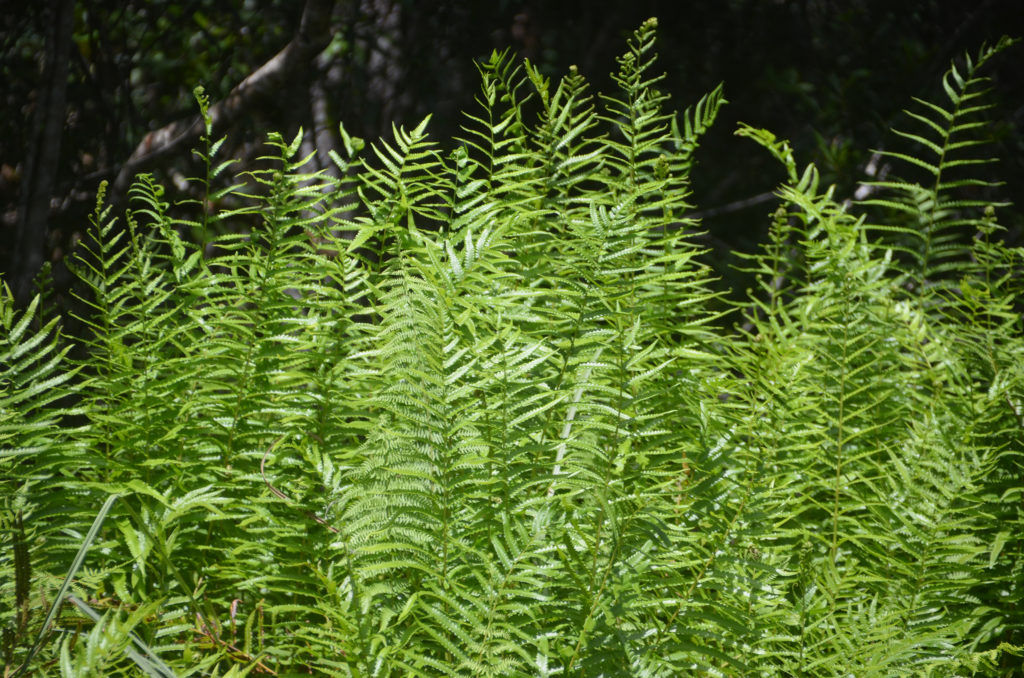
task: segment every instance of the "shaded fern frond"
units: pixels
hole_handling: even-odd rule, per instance
[[[865,183],[891,196],[865,200],[861,204],[880,208],[898,218],[877,226],[878,230],[889,234],[891,245],[904,255],[905,270],[917,295],[931,295],[933,286],[941,290],[956,284],[957,277],[967,264],[971,237],[980,223],[981,212],[986,206],[1004,204],[992,202],[985,192],[999,184],[983,178],[982,169],[996,159],[984,155],[986,121],[983,115],[993,107],[983,99],[988,79],[979,73],[989,60],[1015,43],[1005,36],[994,45],[982,47],[974,58],[967,54],[961,67],[954,63],[941,79],[947,101],[943,106],[917,98],[918,110],[906,112],[916,126],[911,131],[893,130],[894,134],[916,145],[914,152],[878,151],[881,156],[918,171],[923,180],[898,179]]]

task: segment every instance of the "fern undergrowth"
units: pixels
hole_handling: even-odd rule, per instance
[[[887,157],[924,177],[880,181],[865,203],[846,204],[795,159],[788,143],[749,125],[738,130],[778,158],[787,171],[767,243],[745,265],[757,284],[733,315],[724,315],[687,203],[695,148],[725,102],[721,86],[679,115],[668,111],[654,63],[655,20],[636,30],[614,76],[619,92],[594,96],[576,69],[557,82],[502,52],[479,65],[482,88],[453,152],[428,137],[428,120],[370,145],[345,133],[331,174],[298,154],[302,139],[269,135],[263,166],[217,189],[232,163],[219,158],[203,93],[196,94],[206,125],[199,216],[169,201],[150,175],[136,179],[126,215],[114,218],[100,193],[87,238],[75,260],[84,332],[70,338],[42,295],[22,312],[0,292],[0,615],[3,675],[196,676],[1017,676],[1024,635],[1024,336],[1021,325],[1022,251],[1005,246],[983,168],[985,63],[1012,43],[1006,39],[953,66],[944,78],[946,102],[917,101],[902,137],[917,147]]]

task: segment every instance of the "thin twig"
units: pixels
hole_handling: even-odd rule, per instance
[[[776,196],[772,190],[755,195],[751,197],[739,200],[720,206],[688,213],[685,216],[692,219],[700,219],[738,211],[772,200]]]
[[[253,663],[253,667],[259,671],[275,675],[280,675],[254,656],[249,654],[232,644],[224,640],[214,633],[200,617],[197,612],[197,620],[199,623],[199,628],[194,629],[194,632],[207,639],[214,644],[220,644],[239,658]]]
[[[284,493],[271,484],[265,473],[265,464],[268,454],[285,438],[282,435],[271,447],[266,450],[261,460],[260,471],[265,483],[272,493],[290,504],[294,505],[293,500]],[[336,534],[340,534],[340,531],[312,512],[301,508],[296,507],[308,517],[325,527]]]

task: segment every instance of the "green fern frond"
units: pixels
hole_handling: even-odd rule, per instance
[[[984,166],[995,162],[994,158],[978,155],[976,150],[988,143],[983,134],[987,122],[981,117],[993,106],[983,101],[987,79],[979,74],[989,60],[1013,45],[1015,41],[1004,36],[995,45],[982,47],[975,58],[965,54],[963,66],[953,64],[942,78],[942,85],[949,103],[941,106],[915,97],[921,112],[907,111],[907,115],[919,125],[919,131],[894,130],[894,134],[917,145],[919,152],[877,151],[880,155],[922,170],[925,178],[919,182],[904,180],[868,182],[864,185],[895,194],[890,198],[881,197],[865,200],[860,204],[881,208],[901,217],[894,221],[908,230],[894,231],[880,224],[880,229],[900,236],[893,244],[908,256],[904,266],[917,295],[931,295],[933,286],[943,291],[953,285],[969,259],[970,234],[980,223],[979,207],[1006,205],[973,197],[999,185],[977,175]]]
[[[984,138],[981,67],[1005,42],[946,74],[947,107],[923,103],[904,139],[920,147],[887,155],[924,173],[928,181],[880,180],[870,207],[895,216],[872,226],[837,197],[812,164],[802,169],[789,142],[745,124],[737,132],[762,145],[787,171],[766,246],[746,259],[756,282],[737,332],[727,328],[688,214],[694,151],[724,103],[721,85],[679,116],[670,111],[655,66],[656,20],[635,31],[612,79],[618,91],[593,97],[577,68],[554,83],[536,66],[497,52],[478,66],[483,87],[453,150],[428,137],[428,119],[368,146],[339,127],[343,147],[331,156],[341,176],[309,170],[302,136],[269,135],[260,168],[226,181],[203,92],[195,92],[204,122],[196,216],[185,218],[150,175],[137,178],[121,225],[99,199],[77,265],[85,330],[74,355],[39,299],[21,316],[0,290],[0,470],[0,616],[5,664],[114,675],[571,676],[833,676],[952,675],[1009,670],[1022,642],[1021,431],[1024,424],[1021,251],[1003,243],[988,180],[974,174]]]

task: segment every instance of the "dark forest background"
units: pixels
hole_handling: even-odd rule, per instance
[[[461,111],[473,108],[478,82],[474,61],[508,46],[556,79],[575,63],[595,92],[612,89],[609,76],[630,32],[649,16],[659,17],[659,59],[674,106],[681,110],[723,81],[729,104],[699,152],[693,199],[719,272],[728,270],[732,250],[753,251],[769,223],[772,190],[783,177],[781,168],[757,146],[732,134],[740,120],[793,140],[799,163],[817,162],[827,182],[839,184],[839,195],[851,195],[871,163],[872,149],[898,149],[902,140],[888,132],[914,97],[941,100],[940,77],[951,61],[1005,34],[1024,37],[1024,2],[1016,0],[902,2],[891,0],[734,0],[609,2],[518,0],[225,0],[93,2],[4,0],[0,7],[0,271],[23,303],[33,293],[32,277],[48,261],[59,293],[71,278],[62,262],[86,229],[100,181],[110,181],[112,202],[123,206],[126,190],[136,172],[152,172],[179,191],[174,200],[189,198],[187,178],[201,171],[191,152],[202,132],[192,88],[203,84],[214,106],[215,136],[229,135],[222,155],[241,158],[240,171],[260,155],[267,131],[282,131],[288,139],[302,126],[316,162],[330,169],[326,151],[340,146],[338,122],[353,135],[372,140],[391,133],[392,122],[409,126],[431,113],[431,134],[445,145],[460,134]],[[1020,202],[1024,175],[1024,60],[1019,46],[991,69],[996,103],[990,126],[1002,199]],[[1000,216],[1011,244],[1021,244],[1021,213],[1017,207]],[[739,273],[726,273],[725,285],[743,286]]]

